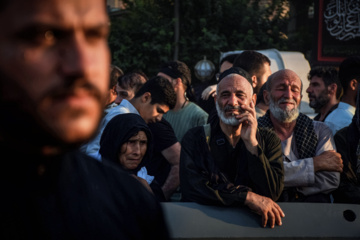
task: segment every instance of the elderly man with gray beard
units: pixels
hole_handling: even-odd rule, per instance
[[[264,129],[258,129],[255,110],[256,95],[253,93],[251,77],[241,68],[230,68],[222,73],[217,88],[217,93],[215,99],[219,118],[218,122],[190,129],[185,135],[181,143],[182,147],[180,159],[180,183],[182,195],[182,201],[190,201],[210,205],[235,206],[233,207],[245,206],[262,216],[262,226],[266,227],[267,223],[273,228],[276,224],[281,225],[281,218],[284,214],[280,207],[275,203],[283,189],[283,168],[281,146],[280,140],[274,132]]]
[[[260,127],[267,127],[273,129],[280,138],[283,152],[284,170],[285,174],[284,183],[285,184],[283,193],[278,201],[295,202],[331,202],[331,198],[330,193],[339,186],[340,177],[343,167],[341,156],[336,150],[331,129],[322,122],[314,121],[307,116],[299,112],[303,86],[301,80],[296,73],[288,69],[284,69],[276,72],[269,77],[264,95],[265,101],[269,105],[269,109],[265,115],[257,120]]]

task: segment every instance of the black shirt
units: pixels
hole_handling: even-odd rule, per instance
[[[102,163],[77,151],[70,152],[64,155],[48,158],[40,156],[21,154],[21,150],[16,152],[0,145],[3,162],[0,175],[0,185],[2,192],[0,203],[2,223],[1,228],[1,239],[148,239],[169,239],[168,232],[165,224],[161,207],[154,197],[137,181],[127,173],[109,163]],[[38,165],[43,166],[44,173],[39,176],[38,171]]]
[[[158,183],[162,186],[165,182],[168,176],[170,169],[170,164],[167,160],[162,154],[161,152],[166,149],[170,147],[174,144],[178,142],[176,137],[174,131],[169,122],[163,118],[160,122],[153,123],[149,123],[148,125],[152,133],[154,142],[153,155],[152,159],[146,166],[149,175],[154,176]]]

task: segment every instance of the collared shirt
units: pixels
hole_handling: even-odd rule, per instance
[[[339,102],[338,107],[331,112],[325,119],[324,123],[329,126],[332,131],[333,135],[339,130],[343,128],[348,126],[350,124],[355,113],[355,107],[354,107],[349,104],[343,102]]]
[[[340,180],[340,173],[336,172],[321,171],[314,173],[314,162],[313,158],[299,159],[294,138],[292,134],[288,139],[282,141],[282,148],[284,156],[284,170],[285,174],[284,183],[285,187],[297,187],[297,190],[306,196],[319,193],[328,193],[334,190],[339,186]],[[336,148],[330,128],[321,122],[313,121],[314,129],[318,139],[318,143],[316,147],[316,156],[320,155],[322,152],[330,150],[336,150]]]
[[[105,116],[101,121],[100,125],[99,126],[97,135],[91,140],[80,148],[81,151],[97,159],[99,159],[99,154],[98,154],[100,147],[100,142],[101,136],[105,127],[112,118],[120,114],[127,113],[132,113],[139,114],[139,113],[136,109],[130,102],[125,99],[123,99],[119,105],[115,107],[111,108],[111,109]]]

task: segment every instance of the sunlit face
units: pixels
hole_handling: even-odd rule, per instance
[[[135,94],[134,90],[129,88],[130,89],[124,89],[119,86],[119,84],[116,85],[117,98],[115,99],[115,103],[120,104],[123,99],[130,100],[135,96]]]
[[[241,105],[245,105],[249,106],[252,100],[253,92],[251,84],[243,77],[237,74],[231,74],[224,78],[220,81],[217,87],[217,93],[215,98],[216,102],[216,108],[221,121],[226,124],[234,126],[239,125],[239,120],[236,119],[235,116],[243,112]]]
[[[120,164],[126,169],[131,170],[137,168],[141,162],[147,150],[147,146],[148,140],[146,135],[144,131],[139,131],[137,135],[132,136],[127,142],[122,145],[120,150],[119,157]]]
[[[276,118],[282,122],[291,122],[296,119],[299,113],[299,109],[301,101],[301,80],[293,71],[289,70],[282,70],[275,73],[271,82],[270,93],[265,90],[263,95],[270,100],[269,108],[272,115]]]
[[[107,41],[109,26],[104,2],[100,0],[11,0],[0,15],[0,69],[1,81],[7,94],[0,97],[5,101],[12,101],[33,115],[39,116],[37,119],[46,131],[50,131],[55,137],[66,143],[72,143],[88,139],[96,129],[100,118],[108,89],[110,57]]]
[[[324,106],[330,101],[330,96],[329,96],[327,87],[326,87],[322,78],[315,76],[310,79],[310,81],[309,86],[306,91],[308,93],[309,101],[309,105],[317,111],[321,109]]]
[[[140,107],[139,112],[141,116],[147,124],[148,123],[152,123],[160,121],[165,113],[169,111],[169,107],[167,105],[155,104],[151,104],[150,101],[148,101]]]

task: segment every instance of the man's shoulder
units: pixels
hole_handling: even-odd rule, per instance
[[[201,138],[205,136],[205,131],[207,126],[209,126],[210,125],[204,124],[206,125],[198,126],[191,128],[185,133],[181,144],[184,144],[182,143],[192,141],[197,141]]]
[[[121,168],[116,164],[109,161],[99,161],[94,158],[83,153],[79,151],[73,151],[65,155],[63,161],[63,168],[64,170],[63,175],[70,176],[68,178],[77,179],[80,184],[84,184],[92,185],[109,190],[116,191],[117,188],[124,188],[118,191],[127,191],[127,195],[142,194],[141,191],[131,191],[131,188],[135,187],[137,188],[141,188],[141,184],[127,172]]]
[[[352,118],[354,114],[351,108],[345,107],[339,103],[339,107],[338,107],[335,109],[327,116],[326,120],[341,120],[345,118]],[[347,104],[349,107],[353,107],[352,106]],[[345,104],[347,103],[343,103]]]
[[[281,141],[277,134],[275,132],[273,128],[265,127],[258,127],[258,138],[259,138],[263,140],[265,145],[271,144],[275,144],[276,145],[281,143]]]
[[[194,102],[190,102],[189,105],[188,111],[192,111],[191,112],[195,111],[194,113],[198,114],[199,115],[206,116],[207,118],[208,114],[206,111],[205,111],[199,106],[195,103]]]
[[[344,140],[344,142],[346,142],[347,134],[349,130],[349,126],[343,128],[339,130],[338,130],[334,136],[334,140],[337,142],[339,140]]]
[[[314,126],[314,130],[317,132],[324,130],[327,131],[327,130],[331,131],[330,127],[325,123],[320,121],[312,120],[313,126]]]

